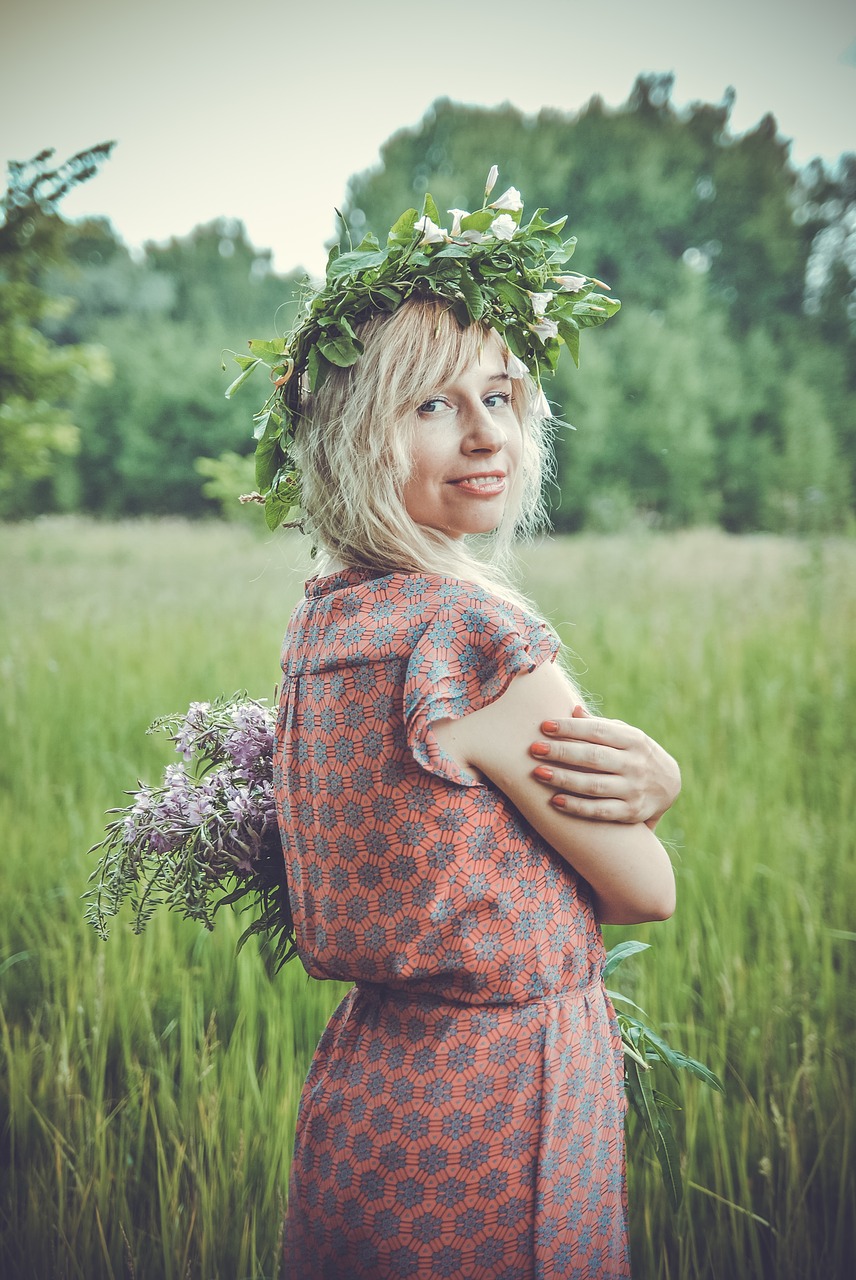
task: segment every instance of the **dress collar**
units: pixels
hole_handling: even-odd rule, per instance
[[[312,578],[305,583],[305,593],[308,598],[318,598],[337,591],[360,585],[372,579],[389,575],[381,570],[363,567],[347,567],[331,574]]]

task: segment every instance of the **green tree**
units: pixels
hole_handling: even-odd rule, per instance
[[[679,112],[671,102],[671,76],[640,76],[626,104],[614,110],[595,97],[575,116],[545,110],[531,118],[508,106],[493,111],[437,101],[417,127],[396,133],[381,149],[381,165],[351,179],[343,211],[352,234],[383,233],[399,211],[430,188],[441,210],[478,196],[488,163],[498,162],[502,180],[520,186],[529,204],[569,213],[570,229],[579,236],[579,269],[611,283],[624,310],[602,335],[583,337],[581,374],[565,368],[546,389],[559,411],[581,429],[560,444],[558,524],[571,529],[592,521],[610,524],[639,509],[647,518],[670,525],[718,518],[731,529],[802,527],[805,514],[794,450],[799,439],[808,471],[844,479],[808,487],[828,495],[822,510],[829,527],[845,527],[856,480],[854,306],[856,159],[845,156],[834,172],[819,164],[799,173],[771,115],[740,137],[730,131],[731,91],[718,104],[696,103]],[[794,425],[794,404],[811,405],[802,433]]]
[[[291,322],[299,277],[274,274],[269,252],[253,248],[240,221],[218,219],[164,245],[146,244],[142,259],[134,262],[106,224],[91,220],[72,229],[68,267],[56,286],[75,295],[78,304],[65,336],[100,340],[108,351],[116,373],[110,386],[90,388],[76,404],[81,430],[80,453],[63,475],[67,501],[85,510],[113,516],[142,513],[200,515],[223,508],[223,496],[207,471],[201,472],[195,463],[201,457],[212,459],[224,452],[252,452],[253,442],[247,407],[226,402],[223,394],[230,379],[220,370],[220,352],[244,348],[248,337],[284,331]],[[232,498],[239,513],[237,488]]]
[[[80,153],[55,168],[50,167],[53,151],[43,151],[29,162],[9,164],[7,189],[1,201],[3,220],[0,230],[0,515],[16,517],[28,511],[33,483],[52,473],[60,456],[76,452],[79,435],[69,407],[76,391],[87,382],[109,377],[109,365],[102,350],[91,346],[59,345],[45,331],[50,322],[59,320],[68,310],[68,304],[45,291],[39,280],[48,263],[63,259],[65,225],[57,209],[68,190],[93,176],[114,146],[107,142]]]

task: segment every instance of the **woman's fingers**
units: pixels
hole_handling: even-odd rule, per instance
[[[569,740],[562,737],[550,740],[540,740],[531,745],[530,753],[540,761],[567,766],[577,769],[587,769],[605,773],[620,773],[625,762],[621,758],[621,749],[603,743],[586,740]]]
[[[597,772],[581,772],[539,764],[533,771],[533,776],[547,788],[555,791],[549,802],[566,815],[594,820],[631,823],[638,820],[636,812],[629,798],[627,785],[621,777]]]
[[[533,776],[546,786],[557,791],[570,792],[577,795],[598,798],[612,798],[624,800],[628,788],[626,782],[620,776],[599,772],[575,771],[570,769],[554,767],[540,763],[533,771]]]
[[[584,708],[577,706],[572,717],[542,722],[541,731],[551,739],[599,743],[621,750],[625,750],[632,746],[643,736],[640,730],[619,720],[593,716],[586,712]]]
[[[541,722],[544,738],[530,745],[530,753],[539,763],[533,774],[541,782],[558,793],[549,799],[555,807],[570,815],[606,821],[645,822],[653,827],[673,802],[680,789],[680,771],[676,763],[661,746],[639,729],[622,721],[590,715],[582,706],[576,705],[570,717]]]
[[[571,794],[559,793],[550,798],[550,804],[569,816],[599,821],[622,823],[634,823],[637,819],[624,801],[613,799],[598,800]]]

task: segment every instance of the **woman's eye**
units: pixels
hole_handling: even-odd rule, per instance
[[[423,403],[419,406],[417,411],[419,414],[429,416],[437,412],[444,407],[445,401],[440,398],[434,398]]]
[[[484,402],[487,408],[494,409],[511,403],[511,393],[497,392],[485,397]]]

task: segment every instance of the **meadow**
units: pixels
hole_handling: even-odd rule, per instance
[[[316,1040],[342,989],[311,982],[295,964],[271,976],[253,943],[234,956],[242,920],[224,912],[214,932],[160,915],[139,938],[121,918],[105,943],[84,923],[82,898],[106,811],[138,777],[153,779],[169,756],[169,744],[144,732],[155,716],[235,688],[272,697],[281,635],[310,565],[289,535],[273,539],[238,526],[173,522],[106,524],[50,519],[0,529],[0,781],[0,1274],[8,1278],[271,1278],[279,1274],[280,1232],[297,1099]],[[856,1054],[856,861],[854,857],[856,542],[741,537],[703,530],[667,537],[640,533],[547,541],[526,552],[524,583],[574,651],[580,680],[606,713],[639,724],[665,744],[682,763],[685,791],[660,828],[675,856],[679,903],[668,923],[607,931],[609,942],[639,937],[653,948],[623,965],[619,982],[680,1047],[711,1065],[725,1080],[724,1096],[689,1081],[680,1093],[686,1195],[677,1215],[668,1208],[657,1165],[631,1134],[629,1170],[633,1257],[637,1280],[835,1279],[849,1275],[856,1252]]]

